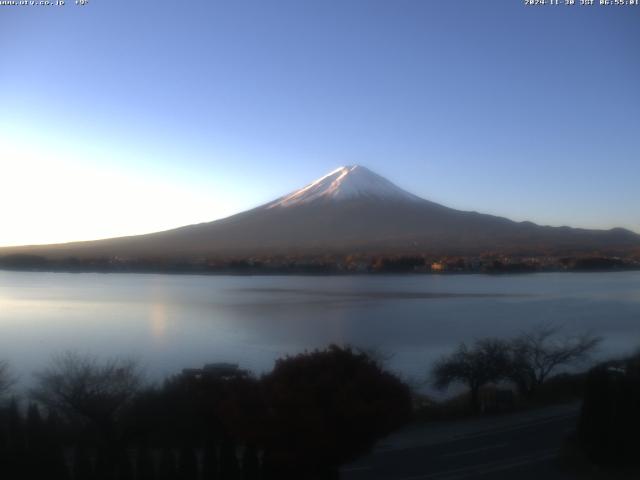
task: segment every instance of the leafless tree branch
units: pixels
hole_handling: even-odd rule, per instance
[[[133,396],[140,388],[142,380],[137,364],[134,360],[122,359],[112,359],[101,361],[90,355],[83,355],[73,352],[67,352],[54,356],[50,366],[36,374],[37,386],[31,391],[33,398],[50,408],[71,417],[79,416],[99,424],[109,424],[118,412]]]
[[[550,375],[560,367],[579,363],[587,360],[603,339],[588,333],[572,337],[559,335],[560,329],[551,325],[544,324],[522,334],[511,341],[512,365],[511,379],[515,382],[522,393],[531,394],[539,385],[543,384]]]

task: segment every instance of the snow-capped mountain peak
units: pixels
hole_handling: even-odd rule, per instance
[[[287,207],[308,203],[320,200],[329,200],[338,201],[356,198],[371,198],[375,199],[416,201],[420,198],[398,187],[391,182],[363,166],[353,165],[340,167],[306,186],[300,189],[282,197],[267,205],[266,208]]]

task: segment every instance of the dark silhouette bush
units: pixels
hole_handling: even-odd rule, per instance
[[[161,388],[152,388],[140,393],[135,399],[125,416],[129,435],[138,438],[153,438],[164,443],[176,443],[180,447],[186,444],[201,447],[208,444],[218,445],[225,436],[231,436],[242,442],[254,441],[262,435],[261,425],[265,416],[265,408],[259,380],[243,370],[238,369],[224,376],[209,372],[205,369],[188,370],[167,380]]]
[[[265,461],[272,474],[280,478],[308,478],[312,475],[333,476],[338,466],[369,450],[378,439],[394,430],[407,421],[411,413],[411,400],[409,388],[396,377],[382,369],[380,365],[366,354],[333,345],[325,350],[319,350],[278,360],[273,371],[263,378],[266,400],[269,409],[268,434],[265,443]]]
[[[49,369],[40,372],[34,398],[41,402],[22,409],[16,400],[0,410],[0,475],[2,479],[47,480],[236,480],[304,478],[335,478],[339,465],[367,451],[375,441],[407,420],[411,412],[411,400],[408,387],[391,374],[384,371],[371,354],[333,346],[325,350],[307,353],[278,361],[273,372],[259,379],[234,365],[216,364],[185,370],[158,387],[139,388],[141,379],[134,364],[118,361],[100,362],[92,358],[69,355],[57,358]],[[43,406],[50,412],[45,421],[41,412]]]
[[[581,446],[592,461],[604,465],[617,466],[640,465],[637,436],[640,429],[640,354],[626,361],[605,363],[592,369],[587,376],[584,401],[578,428],[578,436]]]

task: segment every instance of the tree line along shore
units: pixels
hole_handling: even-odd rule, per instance
[[[227,274],[364,274],[387,273],[485,273],[491,274],[576,271],[613,271],[640,270],[640,254],[611,255],[596,252],[587,254],[578,254],[534,256],[490,253],[478,256],[440,256],[425,254],[401,254],[297,255],[229,256],[189,258],[143,257],[67,257],[57,258],[28,254],[13,254],[0,256],[0,269],[23,271],[111,272],[149,272],[172,273]]]

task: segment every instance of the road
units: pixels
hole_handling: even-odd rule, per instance
[[[341,478],[345,480],[413,480],[512,479],[561,480],[575,478],[557,469],[556,457],[566,438],[575,427],[579,410],[579,405],[565,405],[523,413],[519,413],[490,418],[410,427],[386,439],[369,455],[342,469]]]

